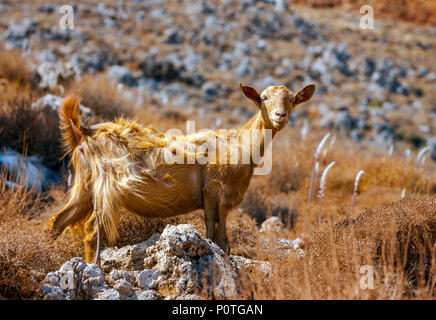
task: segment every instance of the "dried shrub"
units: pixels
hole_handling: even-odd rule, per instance
[[[355,219],[345,219],[335,225],[316,232],[310,239],[306,239],[306,251],[303,258],[289,257],[276,263],[271,259],[275,275],[279,275],[278,282],[273,282],[274,292],[282,294],[285,298],[306,299],[387,299],[430,298],[436,294],[434,286],[435,281],[436,235],[436,197],[422,196],[385,205],[377,209],[364,211]],[[374,290],[367,290],[360,288],[361,267],[366,265],[374,268],[375,272]]]
[[[36,100],[34,93],[25,87],[9,86],[0,93],[0,147],[10,148],[20,153],[31,155],[40,155],[44,161],[50,165],[59,166],[59,159],[62,154],[59,140],[60,136],[58,126],[59,122],[57,112],[53,110],[38,110],[31,107],[32,103]]]
[[[3,78],[21,85],[28,85],[32,86],[35,82],[35,74],[31,70],[27,60],[23,57],[23,53],[18,50],[8,50],[0,49],[0,79]]]
[[[410,164],[402,159],[390,159],[384,162],[380,159],[369,159],[363,168],[368,175],[362,177],[362,189],[363,191],[376,186],[380,187],[383,186],[393,188],[406,188],[409,192],[423,194],[430,192],[433,186],[433,184],[429,176],[412,163]]]
[[[20,184],[14,189],[8,189],[4,182],[4,177],[0,177],[0,295],[8,298],[19,299],[35,298],[39,287],[39,282],[45,277],[46,273],[58,269],[65,261],[81,254],[81,247],[72,241],[71,237],[66,233],[54,241],[45,230],[45,220],[38,217],[43,207],[47,205],[38,193],[32,190],[28,190]]]
[[[54,241],[44,232],[45,224],[40,221],[27,219],[22,217],[15,217],[2,222],[0,225],[0,295],[10,298],[18,298],[22,299],[35,298],[39,287],[39,283],[45,276],[48,272],[56,270],[66,261],[75,256],[80,256],[81,251],[79,246],[73,242],[68,234],[63,235]]]
[[[259,239],[259,233],[257,227],[256,221],[247,214],[236,210],[235,210],[230,213],[228,219],[227,226],[229,240],[231,244],[231,254],[241,256],[252,259],[256,258],[257,254],[256,249]]]
[[[99,76],[85,75],[81,81],[73,84],[69,90],[81,97],[81,103],[94,111],[98,118],[111,121],[115,118],[123,115],[127,116],[131,115],[132,110],[129,102],[128,102],[123,98],[122,93],[117,90],[117,86],[110,80],[103,76]]]

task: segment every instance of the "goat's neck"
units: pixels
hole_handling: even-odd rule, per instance
[[[252,142],[251,144],[252,150],[260,150],[260,156],[263,157],[265,148],[269,145],[265,145],[265,134],[266,130],[271,130],[272,137],[273,139],[276,133],[277,133],[277,129],[273,128],[267,128],[263,120],[260,112],[259,112],[249,120],[246,124],[239,129],[239,131],[241,134],[245,131],[249,131],[258,130],[259,134],[252,136]],[[269,142],[271,141],[267,141],[267,143]]]

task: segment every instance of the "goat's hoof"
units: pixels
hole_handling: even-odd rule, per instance
[[[224,253],[228,256],[230,255],[230,249],[231,249],[229,244],[225,243],[227,244],[224,244],[220,245],[220,247]]]

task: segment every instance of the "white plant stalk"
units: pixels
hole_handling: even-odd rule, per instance
[[[360,170],[356,176],[354,185],[354,189],[352,199],[351,205],[349,213],[349,216],[351,216],[355,200],[355,199],[357,195],[360,178],[365,172],[362,170]]]
[[[332,161],[324,170],[321,179],[320,183],[319,196],[318,194],[319,200],[319,221],[319,226],[321,226],[322,208],[322,199],[324,196],[325,195],[326,179],[328,173],[331,168],[335,163],[335,161]]]
[[[329,149],[332,149],[336,141],[336,137],[337,139],[336,135],[334,135],[331,140],[329,144]]]
[[[423,168],[424,167],[426,160],[427,156],[425,153],[421,158],[420,164]]]
[[[394,145],[392,143],[389,148],[388,154],[389,158],[391,158],[393,154],[394,149]]]
[[[323,138],[319,144],[317,148],[314,156],[315,162],[314,168],[313,168],[309,192],[308,201],[309,206],[313,199],[314,191],[315,187],[315,183],[319,162],[318,164],[319,157],[326,142],[330,135],[330,133],[327,133]]]
[[[427,146],[420,150],[420,151],[417,156],[416,161],[417,165],[418,164],[423,161],[422,160],[422,159],[426,152],[430,151],[430,146]]]
[[[313,198],[313,190],[315,187],[316,177],[318,173],[319,167],[319,163],[317,160],[312,171],[311,181],[310,184],[308,200],[308,204],[310,204]]]
[[[316,150],[315,156],[315,160],[318,161],[320,155],[324,146],[330,135],[330,132],[328,132],[323,138],[319,144]]]
[[[401,199],[404,199],[406,196],[406,188],[402,189]]]

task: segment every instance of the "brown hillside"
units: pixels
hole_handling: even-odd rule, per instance
[[[436,0],[397,0],[393,6],[393,1],[383,0],[368,0],[364,1],[358,0],[296,0],[290,2],[293,3],[306,4],[316,8],[330,8],[343,6],[344,4],[351,5],[352,10],[360,8],[363,5],[373,5],[375,13],[375,18],[380,17],[388,17],[421,24],[427,24],[436,25]]]

